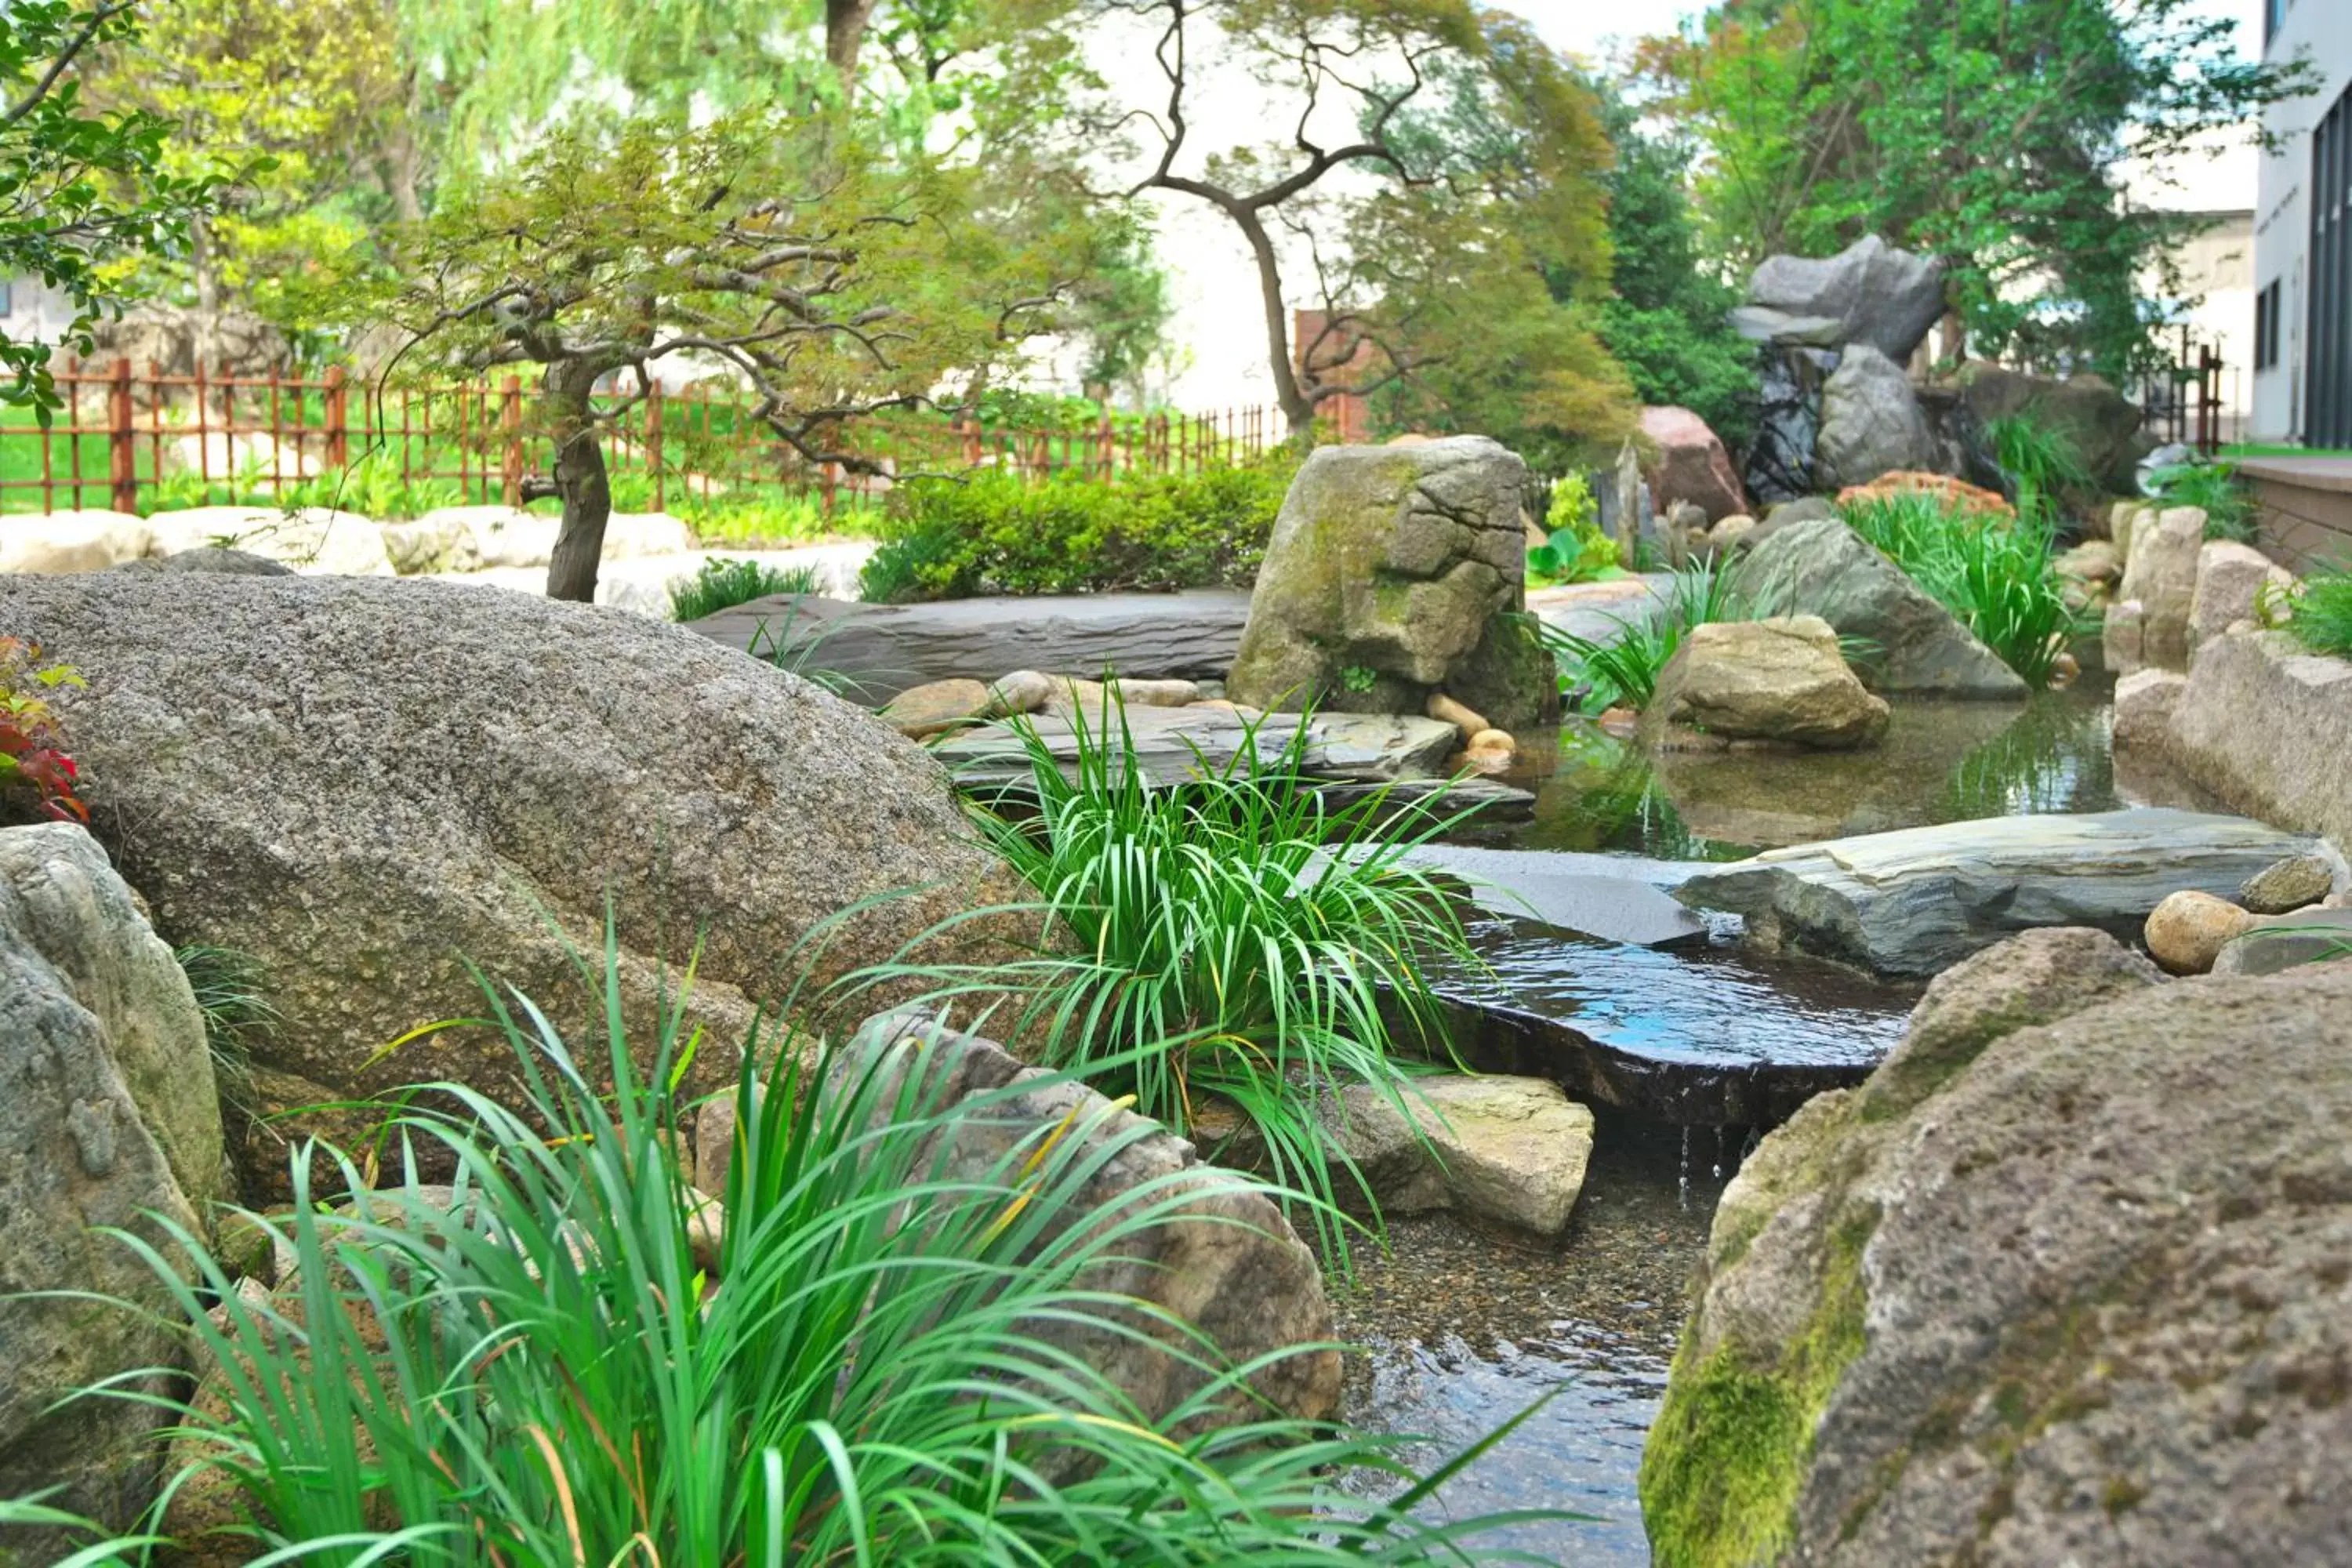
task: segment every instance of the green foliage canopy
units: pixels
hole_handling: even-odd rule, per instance
[[[1709,156],[1698,188],[1715,243],[1724,256],[1748,263],[1777,251],[1825,256],[1869,231],[1948,259],[1954,297],[1979,353],[2077,358],[2112,374],[2144,359],[2163,299],[2183,291],[2167,252],[2198,220],[2126,205],[2118,167],[2129,156],[2158,165],[2307,85],[2304,68],[2250,62],[2230,52],[2234,22],[2208,16],[2190,0],[1719,0],[1691,34],[1648,41],[1642,58],[1646,76],[1664,92],[1659,108],[1681,117],[1705,142]]]

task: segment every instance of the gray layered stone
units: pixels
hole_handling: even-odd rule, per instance
[[[900,692],[931,681],[1019,669],[1151,678],[1213,679],[1223,677],[1233,663],[1249,612],[1249,595],[1234,590],[1200,590],[1175,594],[1120,594],[957,600],[892,605],[852,603],[813,596],[778,595],[754,600],[690,625],[690,629],[760,658],[806,656],[808,665],[838,673],[845,694],[866,706],[880,707]]]
[[[1402,861],[1461,878],[1471,903],[1491,913],[1540,923],[1607,942],[1661,948],[1706,939],[1707,926],[1655,882],[1621,872],[1626,861],[1540,850],[1515,850],[1440,843],[1414,845],[1401,852]]]
[[[1555,698],[1543,680],[1548,663],[1516,618],[1524,609],[1523,463],[1498,443],[1465,436],[1405,447],[1331,447],[1315,452],[1294,480],[1276,522],[1226,690],[1234,700],[1269,710],[1296,710],[1309,702],[1331,709],[1418,714],[1433,689],[1447,690],[1504,728],[1515,731],[1531,724]]]
[[[1276,1413],[1306,1420],[1328,1419],[1337,1411],[1342,1374],[1318,1262],[1255,1183],[1198,1159],[1192,1145],[1077,1083],[1026,1067],[992,1041],[946,1028],[920,1013],[892,1013],[869,1020],[835,1064],[828,1089],[837,1093],[879,1055],[883,1062],[879,1105],[894,1105],[906,1074],[922,1063],[924,1104],[958,1112],[929,1141],[918,1166],[940,1182],[1017,1180],[1022,1162],[1066,1134],[1084,1141],[1079,1164],[1100,1162],[1066,1197],[1074,1213],[1153,1216],[1082,1273],[1076,1288],[1129,1298],[1165,1310],[1207,1334],[1230,1364],[1265,1360],[1249,1384]],[[1150,1421],[1160,1421],[1196,1396],[1205,1382],[1196,1342],[1170,1343],[1170,1330],[1138,1319],[1131,1333],[1081,1321],[1035,1326],[1038,1331],[1121,1386]],[[1265,1412],[1229,1396],[1213,1412],[1187,1422],[1190,1432],[1263,1417]]]
[[[2256,917],[2249,929],[2222,946],[2210,969],[2215,975],[2266,975],[2290,973],[2306,965],[2352,959],[2352,909],[2311,908],[2279,915]]]
[[[879,899],[824,945],[820,975],[885,957],[952,910],[1031,896],[975,841],[939,763],[851,703],[683,629],[583,605],[426,582],[300,577],[141,577],[0,579],[0,623],[71,658],[89,684],[60,694],[97,824],[169,940],[233,947],[260,961],[281,1026],[252,1045],[257,1086],[287,1085],[300,1105],[441,1078],[507,1093],[515,1067],[505,1043],[487,1029],[444,1029],[385,1055],[383,1047],[427,1022],[479,1016],[484,1004],[468,959],[530,995],[567,1029],[602,1013],[579,980],[574,953],[602,954],[611,899],[632,1038],[653,1048],[654,1018],[699,946],[690,1015],[707,1029],[696,1070],[724,1081],[754,1000],[782,996],[812,958],[800,940],[843,908]]]
[[[2352,843],[2352,661],[2309,653],[2284,632],[2227,635],[2202,647],[2178,700],[2163,757],[2171,766],[2236,809],[2288,826],[2323,834],[2339,847]]]
[[[1762,332],[1773,341],[1867,345],[1896,362],[1906,361],[1945,310],[1944,268],[1940,258],[1899,251],[1877,235],[1867,235],[1831,258],[1813,259],[1783,255],[1770,256],[1754,270],[1748,292],[1748,303],[1778,313],[1777,318],[1749,316],[1739,325],[1744,333]],[[1835,321],[1840,326],[1832,338],[1818,326],[1822,321]]]
[[[1824,519],[1776,526],[1749,550],[1740,578],[1743,590],[1776,615],[1818,615],[1842,634],[1867,640],[1871,651],[1857,663],[1866,683],[1882,693],[1910,693],[1971,699],[2022,699],[2030,693],[2022,679],[1887,558],[1841,521]]]
[[[2308,840],[2244,818],[2152,807],[2096,814],[1997,818],[1898,830],[1772,851],[1690,878],[1675,892],[1686,905],[1738,912],[1748,921],[1747,941],[1763,950],[1808,953],[1892,975],[1929,975],[2001,939],[2037,927],[2084,925],[2134,936],[2168,894],[2190,889],[2225,899],[2255,872],[2283,857],[2307,849]]]
[[[1643,1466],[1644,1515],[1660,1562],[1867,1567],[1967,1562],[1989,1568],[2178,1568],[2337,1562],[2352,1542],[2352,1399],[2344,1398],[2352,1333],[2343,1292],[2352,1220],[2342,1129],[2352,1118],[2352,966],[2330,965],[2286,976],[2134,984],[2051,1021],[2017,1027],[2011,1013],[2042,1003],[2026,974],[1982,1010],[1990,1043],[1927,1074],[1904,1095],[1876,1096],[1915,1047],[1906,1040],[1862,1091],[1820,1097],[1752,1155],[1718,1207],[1695,1310]],[[1982,958],[1996,989],[2013,948]]]
[[[0,1497],[17,1498],[58,1487],[48,1504],[126,1527],[154,1495],[158,1458],[150,1442],[166,1415],[121,1394],[165,1394],[187,1349],[168,1321],[175,1308],[163,1279],[103,1227],[125,1229],[173,1259],[179,1255],[162,1221],[206,1236],[214,1205],[229,1196],[217,1096],[201,1016],[186,978],[96,842],[79,826],[47,825],[0,830]],[[54,1531],[12,1530],[0,1534],[0,1564],[47,1563],[66,1555],[68,1543]],[[75,1390],[151,1367],[162,1375],[131,1380],[113,1395],[52,1407]],[[40,1291],[88,1291],[127,1303],[120,1310],[87,1300],[27,1300]]]
[[[1937,444],[1905,369],[1867,343],[1856,343],[1846,350],[1823,387],[1821,425],[1814,447],[1818,481],[1828,487],[1864,485],[1891,471],[1932,469],[1937,463]]]

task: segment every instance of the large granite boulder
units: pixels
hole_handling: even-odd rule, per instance
[[[1822,520],[1776,527],[1750,549],[1739,578],[1742,588],[1776,615],[1818,615],[1842,634],[1867,640],[1872,647],[1860,673],[1876,691],[1976,699],[2021,699],[2030,694],[2023,679],[1886,557],[1841,521]]]
[[[1696,413],[1679,406],[1645,406],[1642,411],[1640,424],[1642,435],[1657,453],[1647,473],[1654,508],[1662,514],[1677,502],[1694,503],[1706,512],[1709,522],[1748,511],[1748,502],[1737,472],[1721,440]]]
[[[835,1086],[867,1068],[877,1052],[886,1056],[881,1104],[896,1103],[895,1085],[916,1063],[923,1063],[929,1104],[964,1107],[922,1162],[933,1181],[991,1180],[1011,1155],[1076,1131],[1096,1147],[1099,1167],[1088,1176],[1076,1200],[1087,1212],[1131,1194],[1134,1211],[1160,1207],[1181,1194],[1182,1205],[1122,1240],[1112,1257],[1080,1279],[1080,1288],[1138,1300],[1167,1311],[1207,1334],[1231,1364],[1263,1362],[1249,1380],[1260,1397],[1283,1415],[1308,1420],[1328,1419],[1338,1409],[1342,1372],[1318,1260],[1255,1183],[1197,1159],[1192,1145],[1112,1104],[1081,1084],[1026,1067],[993,1042],[943,1027],[925,1015],[905,1011],[870,1019],[835,1065]],[[1069,1321],[1046,1332],[1126,1390],[1148,1419],[1160,1420],[1197,1395],[1204,1381],[1193,1343],[1170,1353],[1164,1331],[1139,1321],[1124,1333],[1099,1324]],[[1192,1428],[1263,1418],[1265,1411],[1228,1401],[1214,1418],[1196,1418]]]
[[[2207,515],[2196,508],[2169,509],[2131,529],[2127,559],[2102,633],[2105,668],[2120,677],[2146,668],[2179,670],[2188,668],[2190,626]]]
[[[1524,537],[1519,517],[1526,469],[1519,458],[1486,437],[1459,437],[1408,447],[1325,447],[1308,458],[1291,486],[1273,531],[1226,690],[1234,700],[1269,710],[1297,710],[1306,703],[1357,711],[1420,714],[1432,690],[1447,691],[1507,731],[1530,726],[1556,703],[1548,660],[1524,625]]]
[[[1906,1041],[1862,1089],[1821,1097],[1764,1142],[1727,1191],[1643,1474],[1644,1513],[1659,1561],[1693,1568],[1745,1565],[2207,1568],[2344,1561],[2352,1545],[2352,1400],[2345,1396],[2352,1343],[2344,1259],[2352,1255],[2352,1179],[2342,1131],[2352,1116],[2352,966],[2330,965],[2286,976],[2153,983],[2112,948],[2052,964],[2011,942],[1931,986]],[[1961,985],[1978,996],[1958,1029],[1932,1021]]]
[[[236,948],[258,959],[283,1023],[252,1051],[264,1107],[313,1104],[432,1078],[457,1078],[496,1093],[511,1082],[512,1057],[487,1030],[458,1027],[383,1049],[424,1023],[482,1015],[469,959],[528,994],[568,1026],[589,1007],[572,953],[602,954],[608,898],[614,902],[628,1011],[641,1038],[699,946],[690,1013],[708,1028],[696,1072],[723,1081],[753,1004],[781,997],[805,965],[818,980],[887,956],[950,912],[1022,893],[971,836],[940,765],[871,716],[814,686],[682,629],[609,611],[490,590],[395,580],[102,575],[0,580],[0,622],[79,667],[89,684],[60,695],[100,835],[148,898],[168,939]],[[801,944],[839,910],[879,899],[808,950]]]
[[[169,1369],[184,1365],[185,1343],[168,1323],[174,1305],[162,1278],[119,1239],[94,1232],[117,1226],[176,1257],[160,1215],[203,1236],[215,1204],[227,1195],[222,1126],[203,1020],[185,976],[95,840],[79,826],[52,824],[0,830],[0,1499],[58,1488],[49,1503],[125,1527],[154,1494],[158,1456],[148,1447],[165,1413],[120,1395],[168,1393]],[[49,1531],[0,1531],[0,1564],[47,1563],[66,1555],[63,1541]],[[76,1389],[151,1367],[165,1374],[131,1382],[111,1396],[51,1407]],[[39,1291],[89,1291],[131,1303],[131,1311],[83,1300],[28,1300]]]
[[[1993,818],[1897,830],[1771,851],[1689,878],[1675,892],[1693,908],[1729,910],[1747,917],[1746,941],[1763,951],[1805,952],[1889,975],[1931,975],[2003,938],[2036,927],[2084,925],[2134,937],[2167,895],[2189,889],[2226,899],[2250,876],[2283,857],[2306,850],[2309,841],[2244,818],[2151,806],[2097,814]]]
[[[2162,760],[2232,806],[2278,823],[2324,834],[2340,847],[2352,844],[2352,661],[2309,653],[2284,631],[2224,636],[2202,646],[2175,703]]]
[[[1831,258],[1814,259],[1781,255],[1769,257],[1754,270],[1748,292],[1748,304],[1777,315],[1747,312],[1740,330],[1769,341],[1829,347],[1865,344],[1897,363],[1906,361],[1945,311],[1944,268],[1940,258],[1900,251],[1877,236],[1870,234]],[[1821,324],[1836,321],[1834,331]]]
[[[1724,739],[1754,739],[1822,750],[1851,750],[1876,743],[1885,733],[1891,709],[1884,700],[1868,692],[1843,658],[1835,631],[1817,616],[1702,625],[1692,628],[1661,672],[1650,704],[1643,713],[1643,734],[1653,744],[1674,744],[1689,731]]]
[[[2188,656],[2193,659],[2200,646],[2220,637],[2239,621],[2252,621],[2266,592],[2284,593],[2294,587],[2297,578],[2252,545],[2225,540],[2205,542],[2199,552],[2195,583],[2185,634]]]
[[[1826,488],[1865,485],[1888,472],[1933,468],[1938,457],[1935,437],[1905,368],[1865,342],[1848,347],[1824,386],[1815,450],[1815,481]]]

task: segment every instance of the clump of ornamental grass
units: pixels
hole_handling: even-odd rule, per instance
[[[1839,511],[1848,525],[1888,557],[2032,687],[2046,688],[2068,643],[2084,629],[2082,615],[2067,605],[2056,565],[2053,531],[2037,509],[2012,518],[1975,510],[1929,492],[1898,492],[1843,502]]]
[[[716,557],[702,562],[694,576],[674,580],[668,586],[672,620],[685,624],[771,595],[817,594],[823,586],[819,569],[808,563],[782,566],[753,560]]]
[[[1581,710],[1595,715],[1614,707],[1646,708],[1654,698],[1657,679],[1692,628],[1699,625],[1759,619],[1756,608],[1736,588],[1734,570],[1727,562],[1700,562],[1679,568],[1642,613],[1623,617],[1611,616],[1615,635],[1586,637],[1537,618],[1534,628],[1540,643],[1555,657],[1563,693],[1579,694]]]
[[[1460,1464],[1422,1479],[1402,1468],[1387,1440],[1272,1416],[1202,1435],[1179,1435],[1207,1405],[1250,1394],[1195,1330],[1085,1280],[1185,1201],[1177,1185],[1149,1183],[1103,1204],[1086,1186],[1128,1139],[1106,1122],[1044,1129],[988,1172],[950,1178],[940,1152],[959,1117],[986,1113],[995,1096],[943,1104],[935,1074],[820,1050],[785,1032],[745,1053],[718,1277],[696,1262],[694,1203],[667,1142],[683,1108],[674,1096],[698,1045],[674,1000],[643,1067],[622,1019],[619,952],[607,931],[602,1034],[577,1052],[528,998],[484,988],[524,1095],[519,1112],[461,1083],[426,1085],[388,1128],[406,1177],[341,1210],[318,1201],[309,1147],[289,1163],[297,1203],[281,1217],[251,1216],[293,1260],[293,1281],[270,1299],[243,1297],[198,1237],[160,1218],[165,1244],[113,1232],[149,1263],[186,1316],[225,1404],[192,1405],[141,1392],[142,1373],[83,1395],[159,1402],[179,1431],[164,1496],[192,1485],[226,1486],[255,1561],[463,1565],[664,1564],[667,1568],[973,1564],[1476,1563],[1506,1560],[1470,1539],[1503,1519],[1422,1522],[1411,1511]],[[1210,1373],[1199,1396],[1156,1422],[1047,1331],[1070,1324],[1168,1343]],[[1332,1478],[1369,1465],[1403,1479],[1397,1501],[1375,1508],[1339,1494]],[[79,1565],[129,1562],[162,1532],[157,1515],[71,1559]],[[0,1523],[65,1523],[33,1500],[0,1506]],[[455,1170],[446,1192],[428,1193],[415,1173],[428,1163]],[[357,1189],[362,1173],[338,1154],[341,1181]]]
[[[973,995],[1010,996],[1001,1019],[1032,1059],[1080,1078],[1105,1094],[1133,1097],[1136,1110],[1217,1152],[1211,1107],[1230,1106],[1255,1136],[1277,1184],[1315,1199],[1304,1207],[1328,1255],[1347,1262],[1347,1234],[1332,1211],[1345,1185],[1377,1215],[1373,1195],[1323,1125],[1336,1090],[1368,1084],[1402,1110],[1414,1096],[1412,1076],[1451,1050],[1444,1009],[1425,973],[1433,962],[1476,967],[1454,900],[1409,853],[1471,815],[1381,790],[1339,806],[1307,780],[1307,716],[1280,747],[1260,754],[1260,721],[1245,723],[1235,754],[1219,763],[1196,752],[1191,778],[1163,785],[1147,776],[1124,708],[1109,696],[1094,720],[1074,713],[1075,752],[1066,768],[1030,721],[1011,724],[1021,780],[975,814],[985,839],[1042,897],[1019,910],[1037,922],[1036,952],[996,965],[883,965],[867,981],[913,981],[941,1001]],[[1008,911],[992,908],[954,919],[994,918]]]
[[[2302,645],[2315,653],[2352,658],[2352,570],[2326,570],[2313,573],[2284,602],[2284,626]]]

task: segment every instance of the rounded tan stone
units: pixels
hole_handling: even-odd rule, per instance
[[[2151,954],[2163,968],[2176,974],[2203,974],[2210,970],[2225,943],[2252,927],[2255,916],[2226,900],[2199,890],[2186,889],[2167,896],[2148,917],[2143,932]]]

